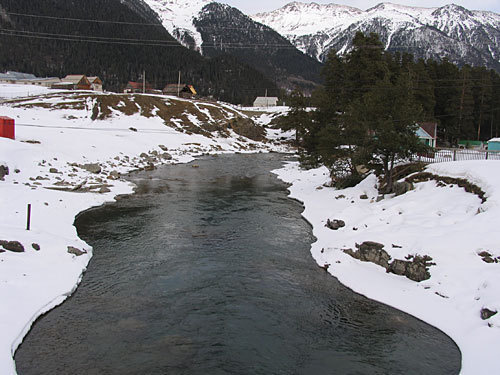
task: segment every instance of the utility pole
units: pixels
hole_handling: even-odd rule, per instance
[[[181,71],[179,71],[178,80],[177,95],[179,98],[180,94],[180,89],[181,75]]]
[[[143,95],[145,92],[145,70],[143,70]]]

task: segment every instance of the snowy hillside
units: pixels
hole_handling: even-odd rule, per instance
[[[440,8],[423,8],[404,6],[388,3],[382,3],[365,11],[350,7],[332,4],[323,5],[294,2],[272,12],[256,14],[253,19],[271,27],[286,37],[301,50],[321,61],[325,60],[330,49],[343,53],[349,50],[352,38],[357,31],[379,33],[387,49],[405,51],[423,58],[441,58],[447,55],[452,62],[487,66],[500,70],[500,15],[492,12],[470,11],[457,5],[447,5]]]
[[[169,33],[177,39],[180,43],[189,48],[195,49],[201,52],[201,48],[202,40],[201,35],[196,29],[193,23],[193,19],[198,16],[204,6],[212,2],[211,0],[190,0],[186,1],[178,0],[144,0],[150,7],[154,11],[157,13],[163,25]]]

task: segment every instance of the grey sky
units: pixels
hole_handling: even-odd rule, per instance
[[[500,0],[451,0],[447,1],[439,0],[400,0],[391,2],[410,6],[429,7],[437,7],[452,3],[459,5],[471,10],[486,10],[500,13]],[[219,2],[226,3],[239,9],[247,14],[252,14],[260,12],[273,10],[281,7],[294,0],[218,0]],[[315,3],[333,3],[347,5],[359,8],[365,10],[378,4],[385,1],[379,0],[316,0]],[[301,2],[309,3],[313,1],[303,0]]]

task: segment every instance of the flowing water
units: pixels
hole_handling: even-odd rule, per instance
[[[15,355],[19,374],[407,374],[457,374],[460,367],[460,353],[453,341],[438,330],[406,314],[353,293],[316,265],[308,250],[314,240],[310,226],[301,218],[302,205],[287,198],[286,185],[269,172],[280,166],[284,156],[259,154],[225,156],[202,159],[193,164],[164,167],[153,172],[136,174],[131,177],[138,186],[136,195],[81,215],[76,222],[79,235],[94,247],[94,257],[77,292],[62,305],[40,318]]]

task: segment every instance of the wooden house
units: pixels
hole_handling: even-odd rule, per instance
[[[167,84],[162,91],[164,95],[168,95],[177,96],[184,98],[192,98],[197,95],[197,93],[195,89],[192,85],[184,84]]]
[[[416,132],[417,136],[420,138],[423,143],[433,148],[437,147],[436,146],[437,136],[437,123],[433,122],[425,122],[423,123],[418,123],[419,127]]]
[[[142,82],[137,82],[129,81],[127,85],[124,90],[124,93],[144,93],[142,92],[149,93],[154,93],[153,87],[152,87],[150,83],[146,82],[145,84]]]
[[[257,97],[254,102],[253,105],[253,107],[272,107],[276,106],[278,102],[278,98],[276,97]]]
[[[91,88],[93,91],[97,91],[102,92],[103,90],[103,84],[99,77],[95,76],[96,77],[88,77],[89,83],[90,81]]]
[[[72,83],[74,85],[74,89],[77,90],[91,90],[91,85],[89,81],[85,75],[67,75],[66,77],[62,79],[62,82]]]

